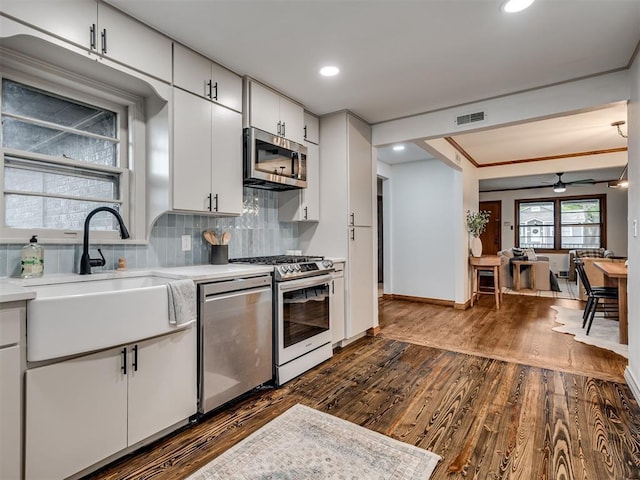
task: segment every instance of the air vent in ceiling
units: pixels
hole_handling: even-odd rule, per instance
[[[461,115],[456,117],[455,124],[458,126],[460,126],[472,123],[481,122],[486,120],[486,111],[479,111],[481,112],[476,112],[468,114]]]

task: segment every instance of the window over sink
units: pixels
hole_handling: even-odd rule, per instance
[[[58,241],[81,238],[85,215],[98,206],[109,206],[119,211],[127,224],[129,217],[129,178],[127,112],[126,106],[84,92],[81,88],[74,90],[52,82],[22,75],[2,72],[2,149],[3,175],[1,205],[3,239],[27,238],[35,232],[43,240]],[[91,224],[91,229],[99,231],[97,238],[103,240],[118,239],[118,225],[113,216],[97,217]]]

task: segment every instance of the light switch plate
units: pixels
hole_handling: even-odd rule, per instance
[[[181,236],[182,246],[182,251],[190,251],[192,247],[191,246],[191,236],[189,235],[183,235]]]

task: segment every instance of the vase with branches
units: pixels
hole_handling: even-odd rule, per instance
[[[473,256],[478,257],[482,255],[482,244],[479,237],[485,230],[490,218],[490,211],[483,211],[473,212],[467,209],[466,218],[467,229],[471,236],[470,241],[470,251]]]

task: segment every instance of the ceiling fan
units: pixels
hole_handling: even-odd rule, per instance
[[[566,191],[566,187],[569,185],[592,184],[596,184],[596,181],[592,179],[586,179],[571,181],[566,182],[562,180],[562,176],[565,172],[555,173],[558,177],[557,181],[552,185],[553,191],[557,193],[561,193]]]

